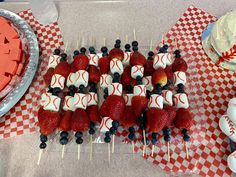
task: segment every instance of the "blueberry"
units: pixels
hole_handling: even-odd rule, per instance
[[[165,135],[164,138],[164,139],[166,142],[170,142],[171,138],[169,135]]]
[[[138,51],[138,46],[134,46],[132,47],[133,51]]]
[[[128,93],[132,93],[133,92],[133,88],[132,85],[128,85],[127,84],[126,89]]]
[[[168,46],[169,47],[166,43],[163,47],[164,50],[168,50]]]
[[[90,128],[94,128],[93,129],[95,128],[95,123],[94,122],[90,122]]]
[[[145,129],[145,124],[143,123],[140,124],[140,128],[141,130]]]
[[[169,87],[167,83],[165,86],[163,86],[162,90],[168,90]]]
[[[67,54],[66,53],[62,53],[61,56],[61,58],[66,59],[67,58]]]
[[[174,53],[176,55],[180,54],[180,51],[179,50],[175,50]]]
[[[81,85],[80,84],[79,89],[81,89],[81,90],[85,88],[85,86],[83,85]]]
[[[182,133],[185,135],[188,135],[188,130],[186,129],[182,129]]]
[[[132,46],[138,46],[138,42],[137,41],[133,41],[132,44]]]
[[[108,94],[108,88],[105,88],[104,91],[105,94]]]
[[[106,131],[105,136],[111,136],[110,132],[108,131]]]
[[[120,44],[117,43],[113,46],[116,48],[120,48]]]
[[[148,56],[153,57],[154,56],[154,52],[150,51],[148,52]]]
[[[150,141],[150,140],[146,138],[146,145],[149,145]],[[144,140],[142,138],[142,142],[144,145]]]
[[[104,46],[104,47],[101,48],[101,52],[103,53],[107,53],[108,52],[108,48]]]
[[[176,86],[180,89],[184,89],[185,86],[181,83]]]
[[[125,47],[126,51],[130,51],[131,45],[130,44],[126,44]]]
[[[149,99],[150,99],[152,93],[150,92],[152,91],[146,90],[146,98]]]
[[[89,51],[91,54],[95,54],[95,49],[92,45],[90,48],[89,46]]]
[[[134,133],[130,133],[128,136],[128,137],[130,140],[134,140],[136,137]]]
[[[106,143],[110,143],[111,141],[111,140],[110,136],[106,136],[104,139],[104,140]]]
[[[181,55],[179,54],[174,56],[176,57],[174,58],[181,58]]]
[[[60,49],[55,49],[54,52],[55,55],[59,55],[60,53]]]
[[[47,145],[45,142],[40,143],[40,147],[39,145],[40,149],[45,149]]]
[[[75,56],[79,55],[79,51],[77,50],[76,50],[72,53],[74,53],[74,57]]]
[[[81,138],[77,138],[76,141],[77,144],[82,144],[83,143],[83,139]]]
[[[128,129],[130,133],[134,133],[135,132],[135,128],[133,127],[129,127],[129,129]]]
[[[68,132],[64,131],[63,130],[60,134],[61,137],[68,137]]]
[[[105,99],[109,96],[107,94],[104,94],[103,98]]]
[[[47,136],[46,136],[42,134],[40,136],[40,141],[43,142],[47,142]]]
[[[116,127],[112,127],[110,128],[110,132],[112,135],[116,134],[117,130],[117,128]]]
[[[140,80],[136,82],[138,86],[139,85],[142,85],[142,83],[143,85],[142,80]]]
[[[53,93],[57,94],[62,90],[58,87],[54,87],[56,88],[53,88]]]
[[[113,78],[112,83],[119,83],[119,79],[117,78]]]
[[[166,135],[170,135],[171,131],[170,128],[165,128],[163,131],[164,134]]]
[[[118,128],[119,126],[119,122],[115,120],[113,121],[112,122],[112,126]]]
[[[70,85],[69,88],[70,91],[76,91],[76,89],[75,85]]]
[[[158,141],[157,139],[151,139],[151,143],[154,145],[156,145]]]
[[[80,50],[81,53],[85,54],[86,52],[86,48],[82,47]]]
[[[159,51],[159,53],[165,53],[166,52],[164,48],[160,48]]]
[[[68,92],[68,96],[70,96],[74,97],[75,93],[76,92],[70,91]]]
[[[62,145],[66,145],[68,142],[68,138],[66,137],[62,137],[60,140],[60,144]]]
[[[114,42],[117,44],[121,44],[121,40],[119,39],[118,39]]]
[[[139,119],[137,120],[139,123],[143,123],[145,119],[143,118],[145,117],[141,116],[137,118]]]
[[[119,78],[120,76],[120,74],[116,72],[115,71],[114,76],[115,78]]]
[[[157,139],[158,137],[158,133],[152,133],[152,139]]]
[[[185,142],[189,142],[190,140],[190,136],[186,134],[186,136],[185,134],[183,138]]]
[[[136,79],[137,81],[141,81],[142,79],[142,77],[141,76],[137,76]]]
[[[185,92],[184,89],[179,89],[178,88],[177,93],[184,93]]]
[[[90,136],[91,135],[95,134],[95,131],[92,127],[89,131]]]
[[[81,132],[76,132],[75,135],[76,138],[81,138],[83,135],[83,133]]]

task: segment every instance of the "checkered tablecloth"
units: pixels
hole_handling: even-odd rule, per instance
[[[38,100],[40,97],[41,92],[44,88],[43,80],[42,76],[46,70],[46,61],[49,53],[51,53],[53,49],[62,45],[63,45],[62,37],[57,23],[52,24],[44,26],[35,20],[34,16],[32,14],[31,10],[25,10],[27,11],[20,12],[19,15],[28,22],[28,23],[34,31],[38,38],[40,51],[41,51],[40,56],[39,68],[31,85],[24,96],[21,99],[7,114],[0,119],[0,139],[11,137],[13,137],[17,135],[21,135],[27,133],[35,131],[35,125],[37,121],[36,115],[35,105],[38,105]]]

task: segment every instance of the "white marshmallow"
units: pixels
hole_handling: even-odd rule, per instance
[[[48,92],[46,92],[42,94],[40,102],[40,105],[43,106],[49,102],[50,98],[50,97],[52,94]]]
[[[61,98],[60,98],[57,96],[55,96],[51,94],[47,94],[45,95],[46,97],[43,107],[44,110],[48,110],[58,112],[60,107]]]
[[[87,107],[87,98],[86,94],[79,93],[75,93],[74,98],[74,104],[75,108],[80,108],[85,110]]]
[[[173,62],[173,60],[170,53],[165,53],[165,61],[167,66],[171,65]]]
[[[187,96],[185,93],[178,93],[174,95],[174,101],[176,108],[183,108],[187,109],[189,106],[189,104]]]
[[[75,111],[74,101],[74,97],[70,96],[66,96],[64,102],[63,106],[63,110],[68,111],[68,110],[71,111]]]
[[[54,68],[59,64],[60,60],[61,57],[57,55],[51,55],[49,58],[48,66],[48,70],[50,68]]]
[[[223,115],[220,119],[219,122],[219,126],[223,133],[227,136],[233,141],[236,142],[236,127],[227,115]]]
[[[103,88],[107,88],[108,86],[108,85],[112,84],[112,77],[108,74],[102,74],[100,78],[100,87]]]
[[[172,91],[168,90],[163,90],[162,93],[162,95],[164,99],[164,104],[167,105],[172,106],[173,104],[173,98],[172,100],[173,95]]]
[[[176,85],[181,84],[185,85],[186,83],[186,76],[185,72],[180,71],[176,71],[175,73],[174,71],[173,83],[174,81],[174,86],[178,86]]]
[[[232,107],[228,107],[227,110],[227,114],[232,122],[236,125],[236,108],[231,106]]]
[[[116,72],[120,74],[121,75],[122,74],[124,70],[123,66],[122,61],[121,61],[118,59],[115,58],[111,60],[110,63],[110,70],[112,74],[116,73]]]
[[[110,85],[108,85],[108,95],[116,95],[121,96],[122,94],[123,88],[122,84],[118,83],[113,83]]]
[[[97,53],[97,55],[99,59],[103,57],[103,53],[99,52],[101,53]]]
[[[127,106],[131,106],[131,102],[133,97],[133,94],[123,94],[124,99],[125,103]]]
[[[144,85],[138,85],[134,86],[133,92],[135,96],[145,96],[146,98],[146,86]]]
[[[99,104],[98,103],[98,98],[97,93],[91,92],[90,91],[87,95],[87,101],[88,99],[87,104],[88,106],[95,105]]]
[[[75,82],[78,77],[78,73],[70,73],[68,77],[67,78],[66,84],[67,86],[68,87],[72,85],[75,85]]]
[[[161,68],[165,69],[166,67],[166,54],[164,53],[158,53],[160,54],[156,54],[153,60],[153,68],[156,69]]]
[[[235,151],[229,155],[227,159],[228,166],[231,170],[232,171],[235,173],[236,173],[236,151]]]
[[[77,75],[74,85],[77,87],[81,86],[79,85],[84,85],[86,88],[88,84],[88,79],[89,75],[87,71],[83,70],[80,70],[76,72],[76,77]]]
[[[89,61],[89,65],[99,66],[98,65],[98,60],[99,58],[97,54],[88,54]]]
[[[154,108],[163,109],[163,97],[160,95],[156,94],[152,94],[150,97],[150,99],[148,105],[149,108]]]
[[[101,123],[99,127],[100,132],[105,133],[108,131],[109,131],[109,130],[112,126],[112,124],[113,120],[111,118],[107,117],[103,117]]]
[[[153,89],[152,80],[152,76],[145,76],[147,77],[143,77],[142,81],[145,86],[146,84],[146,89],[150,91],[154,90]]]
[[[131,71],[131,76],[134,80],[135,78],[136,80],[137,76],[143,77],[144,73],[144,67],[140,65],[134,65],[136,66],[132,66]]]
[[[232,98],[232,100],[231,98],[228,104],[228,107],[232,107],[236,108],[236,98]]]
[[[54,74],[52,77],[50,85],[53,89],[54,88],[59,87],[62,91],[64,88],[65,77],[62,76],[58,74]]]
[[[131,52],[124,52],[124,58],[122,62],[124,66],[125,64],[125,66],[129,65],[130,61]]]

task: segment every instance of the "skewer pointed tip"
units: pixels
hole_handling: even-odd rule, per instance
[[[43,149],[40,149],[38,158],[37,165],[40,165],[41,157],[42,157]]]

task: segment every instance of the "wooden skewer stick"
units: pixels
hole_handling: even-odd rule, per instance
[[[108,144],[108,162],[110,165],[111,156],[110,147],[110,143],[106,143]]]
[[[128,43],[128,35],[126,33],[125,42]]]
[[[168,156],[167,161],[170,162],[170,144],[171,143],[167,142],[167,154]]]
[[[78,144],[78,153],[77,156],[79,161],[80,159],[80,155],[81,147],[80,146],[82,145]]]
[[[151,156],[153,157],[155,149],[155,145],[152,145],[152,149]]]
[[[43,151],[43,149],[41,149],[40,148],[39,153],[37,164],[38,166],[40,163]]]
[[[68,46],[68,41],[66,41],[64,52],[65,53],[66,53]]]
[[[106,38],[103,38],[103,46],[106,46]]]
[[[62,145],[62,150],[61,157],[63,160],[64,156],[65,150],[65,145]]]
[[[92,160],[93,146],[93,137],[94,136],[90,135],[90,162]]]
[[[135,148],[134,150],[135,145],[134,147],[134,141],[131,141],[132,145],[132,152],[134,155],[135,152]]]
[[[113,133],[112,138],[112,153],[114,153],[115,140],[115,135]]]
[[[153,43],[152,38],[150,41],[150,51],[152,51]]]
[[[146,155],[146,141],[145,130],[143,130],[143,134],[144,142],[143,152],[143,156]]]
[[[134,28],[133,30],[133,35],[135,42],[136,40],[136,32]]]
[[[189,143],[185,142],[186,155],[187,159],[189,159],[189,155],[188,144]]]

